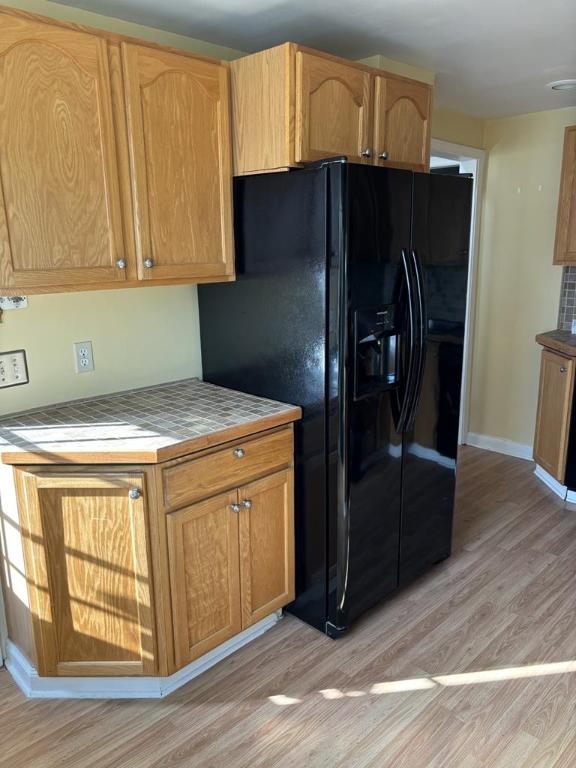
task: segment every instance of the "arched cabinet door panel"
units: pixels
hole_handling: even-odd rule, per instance
[[[128,118],[128,131],[135,219],[134,225],[139,279],[189,278],[231,275],[233,271],[232,205],[231,198],[232,175],[230,139],[229,75],[227,65],[130,44],[122,44],[122,51]]]
[[[429,166],[431,92],[431,87],[426,84],[399,78],[375,76],[374,140],[375,150],[374,162],[379,165],[388,165],[420,171],[427,171]]]
[[[117,262],[125,259],[108,56],[108,43],[100,37],[15,16],[2,16],[0,27],[0,286],[9,289],[82,285],[126,280],[125,271]]]
[[[370,140],[370,96],[371,76],[366,71],[299,50],[296,54],[296,162],[307,162],[338,155],[346,155],[350,161],[368,162],[371,155]]]

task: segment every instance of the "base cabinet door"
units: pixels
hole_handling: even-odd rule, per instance
[[[269,476],[240,488],[238,497],[240,508],[239,523],[240,563],[242,602],[242,627],[245,628],[257,622],[294,599],[294,534],[293,507],[293,471],[289,470]]]
[[[534,447],[534,460],[561,483],[564,483],[569,432],[572,410],[574,383],[574,360],[544,348],[541,358],[540,383]]]
[[[232,275],[234,270],[232,222],[232,172],[229,91],[229,72],[225,65],[131,44],[122,44],[122,50],[128,118],[128,131],[135,215],[135,235],[139,278],[143,280],[180,278],[201,278]]]
[[[374,161],[377,165],[401,167],[417,171],[427,171],[429,166],[431,91],[431,87],[425,83],[411,82],[403,79],[375,76],[374,97]]]
[[[23,537],[39,674],[44,676],[155,675],[155,640],[149,571],[144,479],[143,474],[119,473],[82,474],[34,470],[16,473],[21,487]]]
[[[346,155],[350,161],[368,162],[368,156],[362,154],[369,149],[370,127],[371,78],[369,73],[352,66],[306,52],[297,51],[296,59],[296,162],[307,162],[337,155]]]
[[[176,666],[182,667],[241,631],[238,544],[238,525],[239,513],[236,490],[210,499],[167,515],[169,564]]]

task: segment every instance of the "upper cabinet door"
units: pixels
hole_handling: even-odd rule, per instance
[[[561,181],[558,208],[554,260],[554,264],[576,264],[576,125],[566,128],[565,135]]]
[[[130,44],[123,44],[122,49],[124,67],[134,205],[136,249],[140,279],[203,278],[233,274],[233,247],[231,187],[232,181],[229,93],[229,73],[226,65]]]
[[[125,280],[125,272],[116,262],[124,258],[120,199],[110,87],[107,42],[95,36],[22,18],[6,15],[0,20],[0,286],[9,289],[42,286],[89,284]]]
[[[367,162],[372,154],[370,144],[370,74],[358,68],[306,52],[298,51],[296,55],[296,137],[295,162],[306,162],[337,155],[346,155],[349,160]]]
[[[418,171],[427,171],[429,166],[431,87],[426,84],[393,77],[375,76],[374,141],[375,156],[373,160],[376,164],[407,168]]]

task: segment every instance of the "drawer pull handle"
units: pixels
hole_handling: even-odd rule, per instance
[[[238,458],[242,458],[245,456],[245,452],[244,449],[240,448],[235,448],[234,451],[234,455]]]
[[[251,509],[252,505],[252,501],[249,499],[245,499],[247,500],[243,500],[242,505],[247,509]]]
[[[235,513],[239,513],[241,508],[239,504],[235,503],[234,503],[230,505],[230,509]]]
[[[136,500],[140,498],[141,496],[141,492],[138,488],[133,488],[129,490],[128,495],[131,500]]]
[[[561,366],[560,368],[560,372],[562,373],[566,373],[567,372],[567,368],[565,366]]]

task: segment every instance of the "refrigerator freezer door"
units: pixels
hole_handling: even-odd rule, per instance
[[[450,555],[455,481],[467,289],[472,187],[472,179],[439,175],[414,174],[412,241],[413,256],[420,268],[423,294],[425,348],[409,425],[404,437],[403,492],[400,561],[400,584],[408,582],[432,564]]]
[[[340,295],[340,347],[347,352],[341,356],[339,419],[329,419],[329,444],[338,454],[338,499],[329,498],[331,513],[329,525],[331,561],[330,622],[334,634],[395,589],[398,582],[398,564],[401,488],[402,441],[395,421],[403,394],[406,287],[401,251],[409,246],[412,178],[411,172],[349,165],[346,171],[345,211],[346,256]]]

